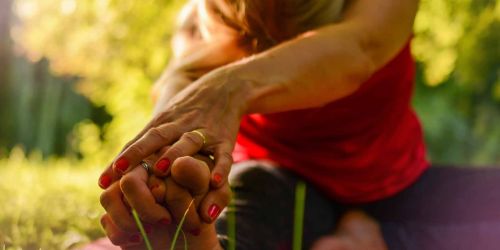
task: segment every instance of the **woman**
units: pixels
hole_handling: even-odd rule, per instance
[[[231,175],[236,195],[237,241],[238,249],[289,249],[291,236],[293,200],[293,188],[298,180],[308,181],[305,221],[304,246],[319,249],[385,249],[379,230],[373,220],[361,213],[351,213],[338,220],[344,211],[353,207],[362,208],[381,221],[384,236],[391,249],[402,249],[406,244],[390,239],[391,227],[384,224],[392,213],[405,212],[398,219],[403,218],[407,211],[397,206],[413,206],[424,188],[433,183],[434,177],[443,171],[429,171],[420,125],[410,105],[414,74],[414,65],[409,48],[413,22],[418,5],[417,0],[353,0],[347,1],[265,0],[192,0],[184,10],[181,27],[173,39],[174,59],[154,89],[157,99],[154,118],[136,138],[128,144],[99,180],[100,186],[106,189],[101,200],[108,214],[103,217],[103,224],[109,237],[119,246],[134,248],[140,239],[126,207],[128,203],[152,229],[151,238],[160,246],[167,244],[172,233],[171,220],[178,221],[184,210],[190,207],[186,229],[192,233],[188,238],[194,249],[219,249],[227,244],[226,215],[218,216],[229,200],[228,177],[234,160],[240,163],[234,166]],[[197,154],[212,156],[214,165],[206,179],[211,189],[193,193],[192,186],[186,185],[171,171],[205,164],[189,156]],[[166,179],[166,209],[150,185],[153,178],[137,165],[153,166],[155,175]],[[333,237],[321,238],[336,229],[338,233]],[[210,158],[204,157],[206,164],[212,165]],[[126,201],[120,200],[120,191],[125,195]],[[471,177],[465,183],[479,180]]]

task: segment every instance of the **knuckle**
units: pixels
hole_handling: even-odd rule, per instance
[[[231,153],[226,151],[222,153],[221,156],[222,160],[226,160],[228,164],[231,164],[233,162],[233,158]]]
[[[100,202],[102,207],[106,210],[107,210],[112,203],[112,199],[111,196],[107,190],[100,195]],[[104,220],[104,216],[101,221],[102,223]]]
[[[183,138],[185,139],[192,144],[193,144],[199,147],[203,146],[203,139],[200,135],[196,134],[193,132],[188,132],[190,133],[185,133],[183,134]]]
[[[152,127],[154,128],[149,129],[147,133],[147,137],[150,137],[165,141],[166,140],[168,140],[166,133],[160,128],[156,127]]]
[[[168,112],[166,111],[161,111],[157,116],[153,117],[152,121],[151,119],[151,124],[154,125],[163,123],[165,121],[165,117],[168,117]]]
[[[178,146],[173,146],[167,150],[168,154],[168,155],[171,160],[178,158],[185,155],[183,148],[177,145]]]
[[[124,150],[127,149],[132,145],[134,145],[132,144],[136,141],[130,141],[126,143],[123,148]]]
[[[131,154],[138,156],[144,156],[146,153],[143,147],[139,144],[136,143],[129,146],[127,151]]]
[[[135,227],[135,224],[129,223],[129,221],[128,220],[120,219],[119,220],[115,220],[114,222],[116,226],[116,227],[125,232],[130,232],[134,231]]]
[[[125,194],[129,194],[133,193],[136,188],[136,179],[131,175],[124,175],[120,181],[120,187],[123,193]]]
[[[141,220],[148,223],[152,223],[156,222],[156,216],[153,216],[155,215],[146,211],[142,211],[142,213],[139,213],[139,216]]]
[[[227,152],[222,152],[219,156],[219,158],[217,162],[217,166],[218,165],[223,168],[223,169],[227,171],[231,166],[233,162],[234,161],[231,153]]]

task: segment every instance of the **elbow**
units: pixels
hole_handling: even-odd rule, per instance
[[[356,57],[351,60],[351,65],[349,65],[349,69],[345,75],[343,80],[352,87],[352,92],[356,91],[365,82],[370,79],[377,69],[376,63],[370,55],[363,50],[359,50]]]

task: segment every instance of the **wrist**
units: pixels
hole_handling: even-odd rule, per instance
[[[209,73],[205,77],[215,79],[201,82],[211,85],[206,88],[219,89],[223,90],[222,92],[221,98],[227,98],[229,108],[237,113],[240,118],[248,112],[249,105],[254,95],[255,87],[255,83],[249,78],[247,78],[241,73],[245,70],[243,65],[235,64],[231,64],[219,68]]]
[[[239,107],[242,115],[257,113],[267,113],[268,110],[260,108],[260,102],[267,97],[282,91],[286,91],[285,81],[282,74],[268,74],[270,65],[267,65],[267,61],[265,57],[259,56],[252,56],[224,67],[228,76],[227,84],[234,85],[238,92],[238,100],[242,103]]]
[[[153,100],[154,104],[153,113],[155,114],[162,111],[167,102],[171,99],[178,93],[192,82],[192,81],[187,74],[180,72],[170,72],[165,74],[154,84],[152,91]]]

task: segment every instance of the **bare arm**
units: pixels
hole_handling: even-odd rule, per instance
[[[156,104],[155,113],[159,111],[166,102],[187,86],[200,77],[214,69],[227,64],[238,60],[247,55],[242,50],[236,46],[234,31],[220,25],[216,26],[217,32],[212,32],[212,36],[208,37],[201,31],[198,23],[200,19],[195,1],[191,1],[183,9],[179,17],[179,22],[177,30],[174,35],[171,43],[173,55],[171,60],[168,66],[153,87],[152,94],[154,100]]]
[[[219,69],[228,75],[229,79],[228,83],[238,82],[237,86],[232,86],[239,95],[238,99],[244,100],[242,109],[244,113],[266,113],[321,106],[352,93],[378,69],[388,62],[402,47],[411,35],[414,17],[418,7],[418,0],[352,0],[347,7],[344,18],[340,23],[329,25],[307,33],[267,51]]]

